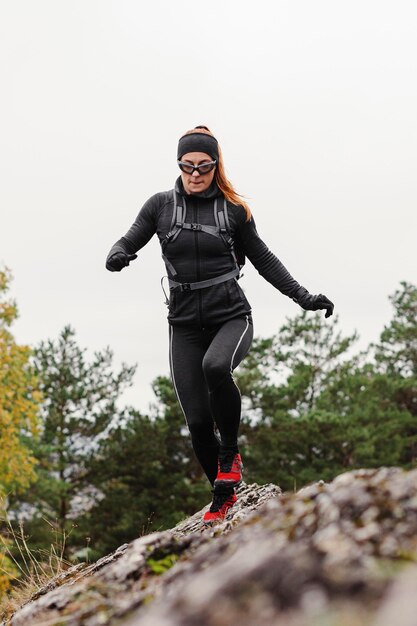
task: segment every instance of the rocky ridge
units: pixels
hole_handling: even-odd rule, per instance
[[[321,482],[302,489],[296,493],[282,493],[276,485],[241,485],[238,502],[223,523],[207,528],[201,522],[203,510],[168,531],[152,533],[125,545],[92,565],[78,564],[53,581],[12,616],[3,622],[1,626],[96,626],[100,625],[141,626],[224,626],[231,624],[267,626],[274,624],[293,626],[329,625],[385,626],[384,616],[408,610],[414,620],[417,593],[417,511],[417,469],[407,472],[397,468],[381,468],[373,470],[358,470],[344,473],[328,484]],[[414,626],[417,621],[399,622],[406,626]]]

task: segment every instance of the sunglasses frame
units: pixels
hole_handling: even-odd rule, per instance
[[[203,175],[207,174],[213,170],[217,163],[217,160],[210,161],[196,166],[192,164],[184,162],[178,160],[177,162],[180,170],[187,174],[192,175],[196,169],[199,175]],[[208,170],[204,172],[200,171],[201,168],[207,167],[208,166],[212,166]],[[192,170],[191,172],[184,169],[185,167]]]

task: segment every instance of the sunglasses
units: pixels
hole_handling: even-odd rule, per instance
[[[214,161],[207,162],[196,166],[186,162],[178,161],[178,164],[181,171],[188,174],[193,174],[196,169],[199,175],[203,175],[208,173],[213,170],[216,165],[216,160],[212,160]]]

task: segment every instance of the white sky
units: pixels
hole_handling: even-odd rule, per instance
[[[168,374],[166,311],[159,282],[164,270],[156,237],[141,251],[137,260],[121,273],[108,273],[103,266],[109,248],[130,226],[144,201],[155,192],[172,188],[177,175],[176,148],[179,135],[201,122],[209,126],[221,142],[229,177],[249,201],[261,236],[299,282],[313,293],[323,292],[334,301],[344,332],[359,331],[363,346],[375,339],[392,316],[388,298],[402,280],[416,281],[417,51],[416,23],[417,7],[414,1],[260,0],[163,1],[103,0],[4,0],[0,2],[0,258],[15,274],[11,292],[19,304],[20,318],[13,327],[17,341],[34,345],[43,339],[56,338],[68,322],[76,329],[78,342],[92,352],[109,345],[115,352],[115,362],[139,363],[134,387],[125,395],[126,401],[145,411],[153,396],[150,383],[158,374]],[[242,284],[253,307],[256,335],[272,335],[298,306],[273,288],[248,264]]]

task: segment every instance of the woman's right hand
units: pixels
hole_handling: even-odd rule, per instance
[[[124,267],[128,266],[131,261],[137,258],[137,254],[128,254],[122,251],[118,251],[109,258],[106,262],[106,268],[110,271],[121,271]]]

